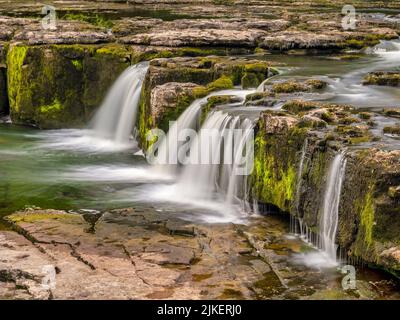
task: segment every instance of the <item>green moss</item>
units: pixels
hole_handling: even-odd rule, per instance
[[[20,105],[18,100],[19,96],[18,94],[22,84],[22,67],[24,63],[27,54],[28,48],[27,46],[12,46],[8,52],[7,59],[7,69],[8,89],[9,101],[11,109],[18,111]]]
[[[367,120],[369,120],[372,116],[372,114],[368,112],[360,112],[358,115],[360,119]]]
[[[97,49],[96,50],[96,54],[102,54],[114,56],[120,56],[121,58],[125,58],[129,57],[130,59],[130,52],[125,46],[116,44],[111,44],[109,45],[103,46]]]
[[[396,72],[375,72],[368,74],[364,79],[363,84],[366,85],[370,85],[391,86],[400,86],[400,73]]]
[[[397,125],[393,126],[386,126],[383,128],[383,132],[386,134],[391,134],[400,135],[400,125]]]
[[[371,245],[373,241],[373,231],[375,211],[373,199],[373,188],[370,188],[370,189],[366,195],[363,206],[360,213],[360,221],[364,231],[363,234],[363,238],[368,247],[369,246]]]
[[[77,70],[82,71],[83,69],[83,65],[82,60],[77,59],[73,59],[72,61],[71,59],[72,64],[74,65]]]
[[[207,103],[201,110],[200,121],[201,125],[205,120],[209,114],[212,109],[218,105],[228,104],[234,102],[235,98],[234,96],[226,95],[222,96],[213,96],[208,98]]]
[[[241,79],[241,82],[242,88],[246,89],[247,88],[256,88],[260,83],[260,81],[256,74],[252,73],[245,73]]]

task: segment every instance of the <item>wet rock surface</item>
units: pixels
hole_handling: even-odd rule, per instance
[[[295,257],[310,249],[298,239],[288,238],[285,223],[274,217],[256,218],[247,225],[222,224],[218,225],[194,224],[149,210],[127,208],[105,212],[96,223],[94,232],[87,232],[89,224],[80,215],[52,210],[28,210],[11,215],[7,218],[18,232],[0,231],[0,299],[7,299],[220,299],[314,299],[321,291],[350,299],[376,297],[396,298],[396,283],[379,281],[374,285],[365,280],[358,281],[363,290],[343,291],[340,286],[340,274],[334,270],[324,273],[317,269],[309,268],[295,262]],[[55,282],[48,281],[48,270],[55,270]],[[389,289],[381,290],[385,283]]]

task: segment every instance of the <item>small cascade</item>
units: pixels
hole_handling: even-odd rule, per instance
[[[321,248],[328,256],[331,260],[336,261],[337,253],[337,246],[335,242],[337,230],[340,199],[342,186],[344,179],[347,160],[346,159],[344,153],[340,153],[335,156],[329,170],[327,184],[325,192],[322,214],[320,221],[320,244]]]
[[[118,78],[111,88],[101,106],[95,115],[91,122],[91,126],[96,136],[114,141],[118,143],[127,143],[131,136],[132,130],[136,121],[137,113],[141,92],[143,82],[148,69],[148,62],[143,62],[127,68]]]

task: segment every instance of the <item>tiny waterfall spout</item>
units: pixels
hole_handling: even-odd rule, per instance
[[[332,162],[329,170],[322,211],[322,215],[320,221],[320,244],[321,248],[328,256],[332,261],[336,261],[337,247],[335,241],[338,223],[338,216],[342,184],[344,180],[347,160],[344,153],[340,153],[335,156]]]
[[[148,69],[148,62],[143,62],[127,68],[118,78],[111,88],[101,106],[92,120],[91,126],[97,136],[103,138],[112,140],[118,143],[125,143],[129,141],[133,127],[136,122],[137,111],[140,98],[142,85]]]

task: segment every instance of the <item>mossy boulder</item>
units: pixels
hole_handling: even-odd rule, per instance
[[[7,75],[6,77],[7,72],[5,66],[6,65],[0,65],[0,115],[3,114],[7,114],[9,111],[9,106],[7,92]]]
[[[57,128],[80,127],[87,123],[94,110],[100,103],[108,89],[121,72],[130,64],[130,54],[121,47],[118,51],[115,46],[110,47],[85,45],[61,45],[35,46],[15,45],[9,48],[7,57],[8,93],[11,117],[14,123],[31,125],[43,128]]]
[[[255,140],[255,151],[254,168],[250,178],[251,194],[254,199],[261,203],[274,205],[283,211],[291,212],[294,204],[296,188],[297,156],[297,152],[301,149],[305,139],[307,129],[297,127],[298,120],[292,117],[267,112],[262,115],[257,127],[257,132]]]

